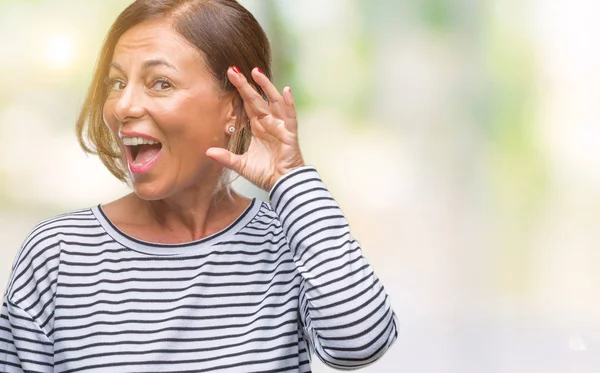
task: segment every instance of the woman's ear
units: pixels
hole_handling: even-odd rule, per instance
[[[224,130],[226,134],[230,136],[239,131],[243,128],[244,124],[243,118],[246,116],[243,101],[237,92],[231,96],[228,101],[227,111]]]

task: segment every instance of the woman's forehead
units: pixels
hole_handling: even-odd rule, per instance
[[[192,64],[197,67],[198,63],[198,58],[202,58],[200,51],[196,48],[186,41],[186,39],[173,29],[170,22],[160,20],[148,21],[135,26],[125,32],[116,43],[112,61],[120,64],[141,63],[157,65],[155,61],[164,62],[163,65],[176,69],[178,65],[183,67],[187,64]]]

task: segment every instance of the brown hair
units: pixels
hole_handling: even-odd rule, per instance
[[[270,47],[266,34],[252,14],[235,0],[136,0],[118,16],[109,31],[100,52],[99,59],[85,101],[77,119],[76,129],[78,141],[86,153],[98,155],[103,163],[113,175],[123,182],[127,182],[127,171],[121,160],[120,149],[103,118],[103,106],[108,94],[108,88],[104,82],[109,72],[109,68],[117,42],[126,31],[143,22],[161,17],[172,22],[173,28],[202,53],[206,67],[211,71],[222,92],[234,94],[237,111],[236,133],[230,139],[229,150],[237,154],[242,154],[247,150],[251,137],[250,126],[246,124],[248,120],[241,97],[225,75],[229,66],[237,66],[248,78],[253,67],[258,67],[271,79],[271,64]],[[248,81],[264,96],[259,86],[250,79]]]

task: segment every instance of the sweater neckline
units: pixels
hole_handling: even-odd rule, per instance
[[[232,236],[251,221],[260,209],[261,203],[254,197],[247,208],[227,227],[204,238],[198,240],[177,244],[165,244],[141,240],[131,236],[122,231],[113,224],[103,210],[101,204],[91,208],[92,212],[102,227],[115,241],[132,250],[152,255],[170,256],[175,255],[183,255],[193,253],[221,242]]]

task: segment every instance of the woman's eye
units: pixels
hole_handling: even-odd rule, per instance
[[[172,88],[172,87],[171,83],[166,80],[162,79],[158,80],[156,80],[153,85],[152,88],[156,90],[166,90]]]
[[[125,89],[125,84],[122,80],[118,79],[107,79],[107,81],[106,83],[110,90],[117,91],[119,91]]]

